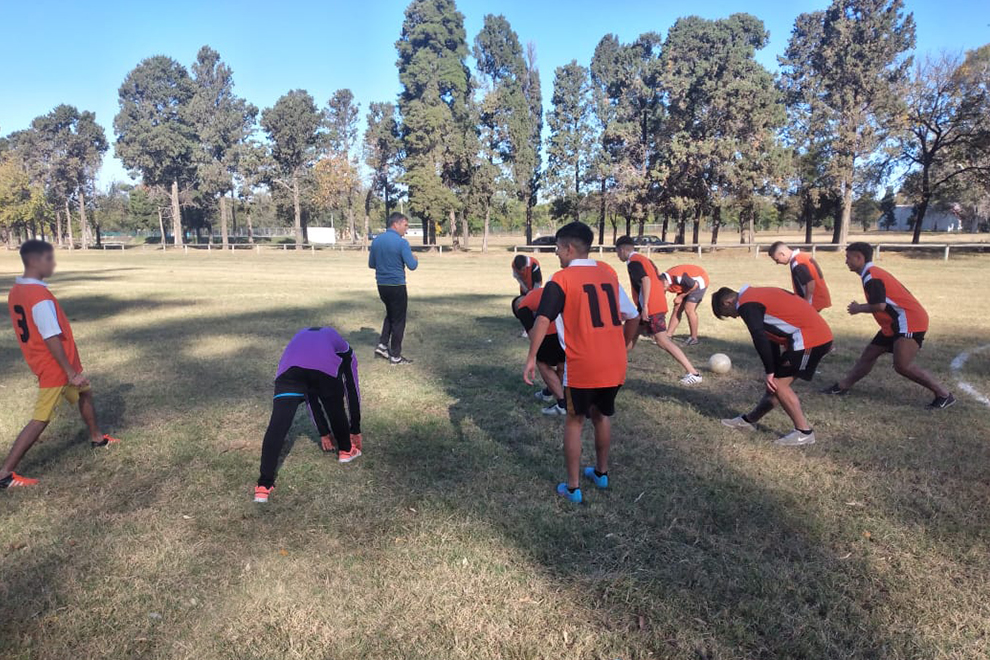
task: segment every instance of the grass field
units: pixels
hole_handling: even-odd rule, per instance
[[[43,480],[41,488],[0,492],[0,655],[6,658],[332,659],[729,658],[981,658],[990,654],[990,409],[964,396],[950,412],[927,413],[929,394],[895,375],[886,360],[849,398],[829,398],[813,393],[843,373],[877,328],[869,316],[847,317],[844,304],[863,294],[837,254],[819,253],[837,305],[826,313],[838,340],[817,381],[800,389],[819,444],[794,450],[773,446],[774,435],[790,429],[785,415],[775,411],[757,435],[733,434],[717,418],[745,410],[759,395],[760,368],[741,321],[715,321],[705,300],[701,345],[688,350],[699,364],[716,350],[732,356],[736,369],[690,389],[678,386],[676,363],[643,342],[634,351],[615,423],[611,491],[588,493],[581,508],[555,499],[551,490],[563,474],[559,420],[543,419],[521,375],[525,346],[508,306],[515,289],[506,254],[424,255],[410,282],[409,369],[395,370],[370,358],[383,312],[361,253],[60,254],[60,271],[51,281],[73,324],[105,428],[126,441],[107,452],[91,452],[77,416],[66,408],[20,469]],[[299,327],[332,323],[356,346],[361,362],[366,455],[345,467],[320,452],[308,420],[299,415],[273,501],[263,508],[249,501],[270,404],[272,373],[283,345]],[[933,321],[921,362],[944,379],[957,352],[990,343],[990,303],[984,293],[990,261],[982,257],[925,258],[885,255],[880,263],[898,275],[927,306]],[[31,412],[35,387],[9,330],[0,335],[0,450],[5,451]],[[787,269],[741,254],[704,255],[714,285],[789,284]],[[969,381],[990,396],[990,352],[974,354],[963,370]],[[0,288],[6,289],[19,268],[15,253],[0,253]]]

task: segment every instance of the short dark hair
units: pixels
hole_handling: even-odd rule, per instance
[[[526,255],[516,255],[513,260],[512,265],[514,269],[519,270],[523,268],[526,264]]]
[[[386,227],[392,227],[394,224],[403,220],[409,220],[405,214],[398,212],[394,212],[389,215],[386,221]]]
[[[53,245],[45,241],[37,239],[30,239],[21,244],[19,251],[22,261],[25,265],[32,256],[45,254],[54,251]]]
[[[871,262],[873,258],[873,248],[869,243],[863,242],[853,242],[847,246],[846,251],[849,252],[857,252],[864,256],[864,257],[867,262]]]
[[[623,235],[615,241],[615,247],[618,248],[628,245],[629,246],[633,246],[636,244],[631,237],[627,235]]]
[[[569,244],[580,251],[585,253],[589,252],[594,239],[594,234],[591,228],[587,225],[578,221],[574,221],[560,228],[556,233],[555,237],[557,241]]]
[[[736,291],[728,287],[722,287],[715,292],[712,297],[712,310],[714,315],[719,319],[725,318],[724,317],[721,310],[725,301],[731,296],[736,295]]]
[[[784,241],[779,240],[774,242],[770,245],[768,253],[771,257],[782,247],[788,247]]]

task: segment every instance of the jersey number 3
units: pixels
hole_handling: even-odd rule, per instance
[[[20,305],[16,305],[12,308],[14,312],[19,318],[15,320],[15,324],[20,330],[19,338],[22,343],[27,343],[30,338],[30,333],[26,315],[24,308]]]
[[[602,316],[602,312],[599,301],[598,291],[598,287],[592,284],[584,284],[583,289],[588,296],[589,308],[593,327],[600,328],[605,326]],[[608,306],[612,324],[614,326],[620,326],[622,323],[620,319],[617,298],[615,288],[609,283],[602,283],[600,287],[608,302]]]

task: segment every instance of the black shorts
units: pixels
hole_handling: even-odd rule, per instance
[[[320,371],[293,366],[288,369],[277,377],[274,383],[274,398],[280,398],[293,396],[306,397],[310,395],[327,394],[334,396],[343,396],[344,390],[341,380]]]
[[[590,418],[592,409],[597,409],[602,415],[609,417],[615,414],[615,398],[622,385],[610,387],[598,388],[582,388],[564,387],[564,393],[568,415],[583,415]]]
[[[894,345],[898,339],[905,338],[913,339],[918,344],[919,348],[922,347],[925,337],[926,331],[910,333],[900,333],[888,336],[879,331],[871,341],[871,345],[879,346],[885,348],[887,352],[893,352]]]
[[[688,293],[685,297],[685,302],[689,302],[697,304],[701,302],[704,297],[706,292],[706,288],[698,288]]]
[[[554,368],[565,361],[565,352],[559,341],[558,335],[554,332],[548,332],[540,346],[537,352],[536,358],[538,362],[544,363]]]
[[[833,344],[829,342],[803,351],[781,351],[777,345],[773,345],[774,349],[774,376],[778,378],[799,378],[807,381],[811,381],[821,360],[831,352]]]

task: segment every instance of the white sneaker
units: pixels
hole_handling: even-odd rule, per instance
[[[536,399],[545,403],[551,403],[556,402],[556,397],[552,394],[545,394],[544,389],[540,389],[534,395]]]
[[[806,434],[796,429],[790,433],[777,439],[774,444],[785,446],[800,446],[814,444],[816,440],[814,432]]]
[[[378,344],[374,352],[376,356],[381,358],[388,359],[390,358],[388,347],[381,344]]]
[[[721,425],[738,430],[750,431],[755,430],[755,426],[747,421],[740,415],[734,418],[728,419],[721,419]]]
[[[567,416],[567,411],[556,403],[555,403],[542,409],[541,410],[542,414],[549,416]]]
[[[526,330],[522,330],[521,335],[520,333],[520,338],[529,338],[528,333]]]
[[[684,385],[693,385],[701,383],[704,380],[700,374],[688,373],[680,378],[679,382]]]

